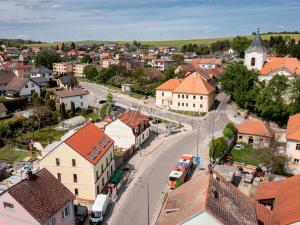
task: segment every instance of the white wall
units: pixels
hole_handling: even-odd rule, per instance
[[[77,96],[69,97],[59,98],[59,102],[60,104],[63,103],[65,104],[65,108],[68,110],[72,109],[71,108],[71,102],[73,101],[76,109],[77,108],[81,108],[86,109],[88,108],[88,104],[87,95],[83,95],[81,96]]]
[[[48,81],[52,79],[53,79],[53,74],[51,73],[42,73],[44,74],[38,73],[34,73],[36,74],[31,74],[30,77],[32,78],[41,77],[45,77]]]
[[[300,141],[296,141],[288,140],[287,141],[286,153],[287,155],[291,160],[292,162],[295,159],[299,159],[300,161],[300,151],[298,150],[296,150],[296,144],[300,144]]]
[[[118,148],[128,149],[133,145],[135,145],[135,137],[131,128],[118,119],[116,119],[116,120],[112,122],[105,127],[105,132],[109,137],[113,139],[115,143],[115,147]]]
[[[208,69],[216,68],[218,66],[214,64],[199,64],[199,68]]]
[[[34,90],[36,94],[37,93],[40,97],[40,87],[35,83],[30,80],[27,83],[28,86],[27,89],[25,84],[20,91],[19,95],[22,96],[27,96],[32,95],[31,91]]]
[[[157,90],[156,93],[156,105],[159,106],[164,106],[166,107],[171,106],[172,100],[172,91],[167,91]],[[169,100],[169,99],[171,99],[171,103]],[[167,100],[168,99],[168,102]]]
[[[294,78],[292,74],[286,70],[284,69],[280,70],[279,70],[271,72],[267,75],[260,75],[259,78],[260,80],[264,80],[268,81],[272,79],[274,75],[279,74],[277,75],[282,75],[286,76],[290,79],[293,79]]]
[[[256,52],[252,52],[250,53],[246,53],[245,56],[245,64],[248,69],[252,69],[261,70],[263,67],[265,61],[267,61],[267,54],[266,52],[262,53]],[[255,66],[251,66],[251,60],[254,56],[255,60]]]

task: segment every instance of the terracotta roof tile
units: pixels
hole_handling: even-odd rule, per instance
[[[148,120],[148,118],[147,116],[142,114],[138,111],[130,110],[127,111],[119,115],[118,118],[120,120],[124,123],[131,128],[136,128],[138,127],[143,123]]]
[[[58,212],[69,202],[74,200],[75,196],[45,168],[36,173],[32,175],[32,178],[28,180],[27,179],[20,182],[8,189],[8,193],[18,202],[25,208],[27,212],[31,214],[40,224],[44,224],[46,222]]]
[[[246,119],[245,121],[238,125],[237,130],[238,128],[238,133],[254,135],[256,136],[271,137],[273,136],[273,132],[269,126],[264,121],[260,120]]]
[[[8,62],[2,65],[4,69],[5,67],[6,71],[7,69],[10,70],[15,70],[26,69],[30,69],[28,70],[32,69],[32,66],[28,65],[23,65],[22,63],[16,62]]]
[[[288,71],[293,74],[300,75],[300,62],[297,58],[279,57],[272,57],[270,61],[265,63],[261,71],[260,70],[261,75],[268,75],[269,73],[278,71],[282,69],[286,69]]]
[[[287,131],[286,135],[288,140],[293,140],[300,141],[300,113],[294,115],[289,117],[287,129]]]
[[[274,199],[274,203],[273,208],[271,211],[271,216],[270,225],[285,224],[291,224],[300,221],[300,212],[299,214],[300,206],[300,198],[299,200],[300,192],[300,175],[298,175],[282,180],[273,182],[263,183],[259,184],[255,196],[255,200],[259,201],[260,200],[270,199]]]
[[[172,91],[183,81],[180,79],[169,79],[169,80],[165,82],[156,88],[156,90],[161,90]]]
[[[107,151],[113,144],[114,143],[112,139],[105,134],[105,133],[92,123],[88,123],[80,129],[70,137],[64,141],[69,146],[87,160],[95,166],[98,162]],[[103,139],[106,143],[105,147],[101,146],[100,141],[103,141]],[[100,154],[96,153],[93,149],[95,147],[100,150]],[[90,157],[88,153],[93,153]],[[94,158],[91,157],[95,156]]]
[[[209,94],[213,92],[215,90],[213,86],[206,80],[203,77],[196,74],[192,74],[187,77],[175,88],[173,92],[178,93],[200,94]]]

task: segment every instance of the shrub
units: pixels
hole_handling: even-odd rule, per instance
[[[228,146],[227,141],[223,138],[225,137],[219,137],[219,138],[212,140],[210,144],[209,145],[209,154],[210,158],[217,159],[223,156],[224,154],[227,150]]]
[[[6,107],[9,112],[13,112],[17,110],[21,110],[25,108],[28,104],[28,102],[27,98],[21,97],[20,98],[12,99],[1,99],[0,103],[1,101]]]

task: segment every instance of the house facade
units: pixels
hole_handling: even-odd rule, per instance
[[[150,127],[148,117],[144,115],[137,111],[129,110],[119,115],[117,119],[106,125],[105,129],[105,133],[114,140],[116,148],[121,148],[119,149],[127,150],[132,148],[133,150],[139,148],[141,144],[142,144],[149,138],[150,134]]]
[[[63,75],[71,73],[73,73],[73,64],[71,63],[61,62],[63,63],[55,63],[51,64],[53,65],[53,70],[54,74],[59,75]]]
[[[156,104],[158,107],[170,109],[178,111],[203,112],[208,112],[214,103],[215,97],[215,88],[204,78],[198,73],[193,73],[183,79],[171,79],[156,88]]]
[[[290,163],[294,164],[294,165],[298,166],[300,161],[300,113],[294,115],[289,117],[287,129],[286,136],[287,143],[286,154],[289,159]]]
[[[271,147],[271,145],[274,139],[274,133],[267,123],[261,120],[257,119],[246,119],[245,121],[238,125],[237,129],[238,131],[238,137],[237,141],[240,142],[252,145],[254,149],[255,148],[257,149],[260,148],[267,148]]]
[[[13,71],[13,72],[16,76],[20,78],[29,77],[30,73],[30,71],[32,68],[32,66],[28,65],[23,65],[22,63],[16,62],[8,62],[4,64],[1,66],[5,69],[3,70],[9,70]]]
[[[176,62],[172,60],[168,59],[154,59],[147,63],[151,66],[151,67],[159,69],[161,71],[163,71],[167,69],[171,66],[175,64]]]
[[[64,90],[54,91],[54,97],[59,105],[63,103],[64,103],[66,109],[69,110],[71,109],[71,105],[73,101],[75,108],[87,109],[88,107],[88,101],[87,97],[89,93],[86,91],[82,89],[72,89],[70,90]]]
[[[84,71],[84,68],[89,64],[82,64],[76,63],[78,64],[73,64],[73,68],[74,76],[80,77],[84,77],[83,69]]]
[[[6,87],[6,95],[9,97],[26,97],[30,100],[33,93],[37,93],[40,97],[40,86],[31,79],[29,78],[22,78],[14,77],[8,84]]]
[[[222,61],[220,59],[212,58],[193,58],[195,59],[191,59],[190,64],[196,69],[213,69],[221,66],[222,65]]]
[[[0,94],[5,94],[7,88],[6,88],[8,84],[15,76],[13,72],[11,71],[1,71],[0,69]]]
[[[88,123],[81,128],[46,155],[40,162],[41,168],[46,168],[72,192],[76,195],[77,199],[82,200],[94,201],[98,193],[99,195],[115,171],[115,164],[113,152],[114,146],[113,140],[105,134],[97,127],[93,123]]]
[[[30,224],[35,225],[75,225],[75,219],[73,201],[76,197],[65,187],[49,172],[45,169],[42,170],[34,174],[32,174],[18,183],[9,188],[0,194],[0,224],[19,225],[26,225]]]
[[[30,70],[30,77],[33,78],[38,78],[42,77],[46,80],[48,81],[53,79],[53,71],[52,71],[45,67],[37,67],[39,68],[34,68]]]

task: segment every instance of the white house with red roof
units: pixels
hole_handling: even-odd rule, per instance
[[[41,168],[46,168],[72,192],[75,194],[78,200],[93,201],[96,199],[97,194],[101,193],[114,172],[115,168],[115,164],[113,152],[114,148],[114,141],[100,129],[92,123],[88,123],[72,135],[60,143],[51,151],[41,159],[40,164]]]
[[[12,70],[16,76],[21,78],[25,77],[29,77],[30,75],[30,71],[32,68],[32,66],[30,65],[25,65],[21,63],[17,62],[8,62],[4,64],[1,66],[5,69],[3,70]]]
[[[300,173],[300,163],[299,165],[300,159],[300,113],[299,113],[289,117],[287,129],[286,134],[287,145],[286,150],[286,154],[289,159],[290,162],[289,169],[294,170],[296,170],[293,172]]]
[[[124,150],[132,149],[133,152],[136,149],[149,138],[150,134],[150,127],[148,117],[142,114],[139,111],[129,110],[119,115],[117,119],[113,121],[105,127],[105,133],[115,141],[115,147]]]

